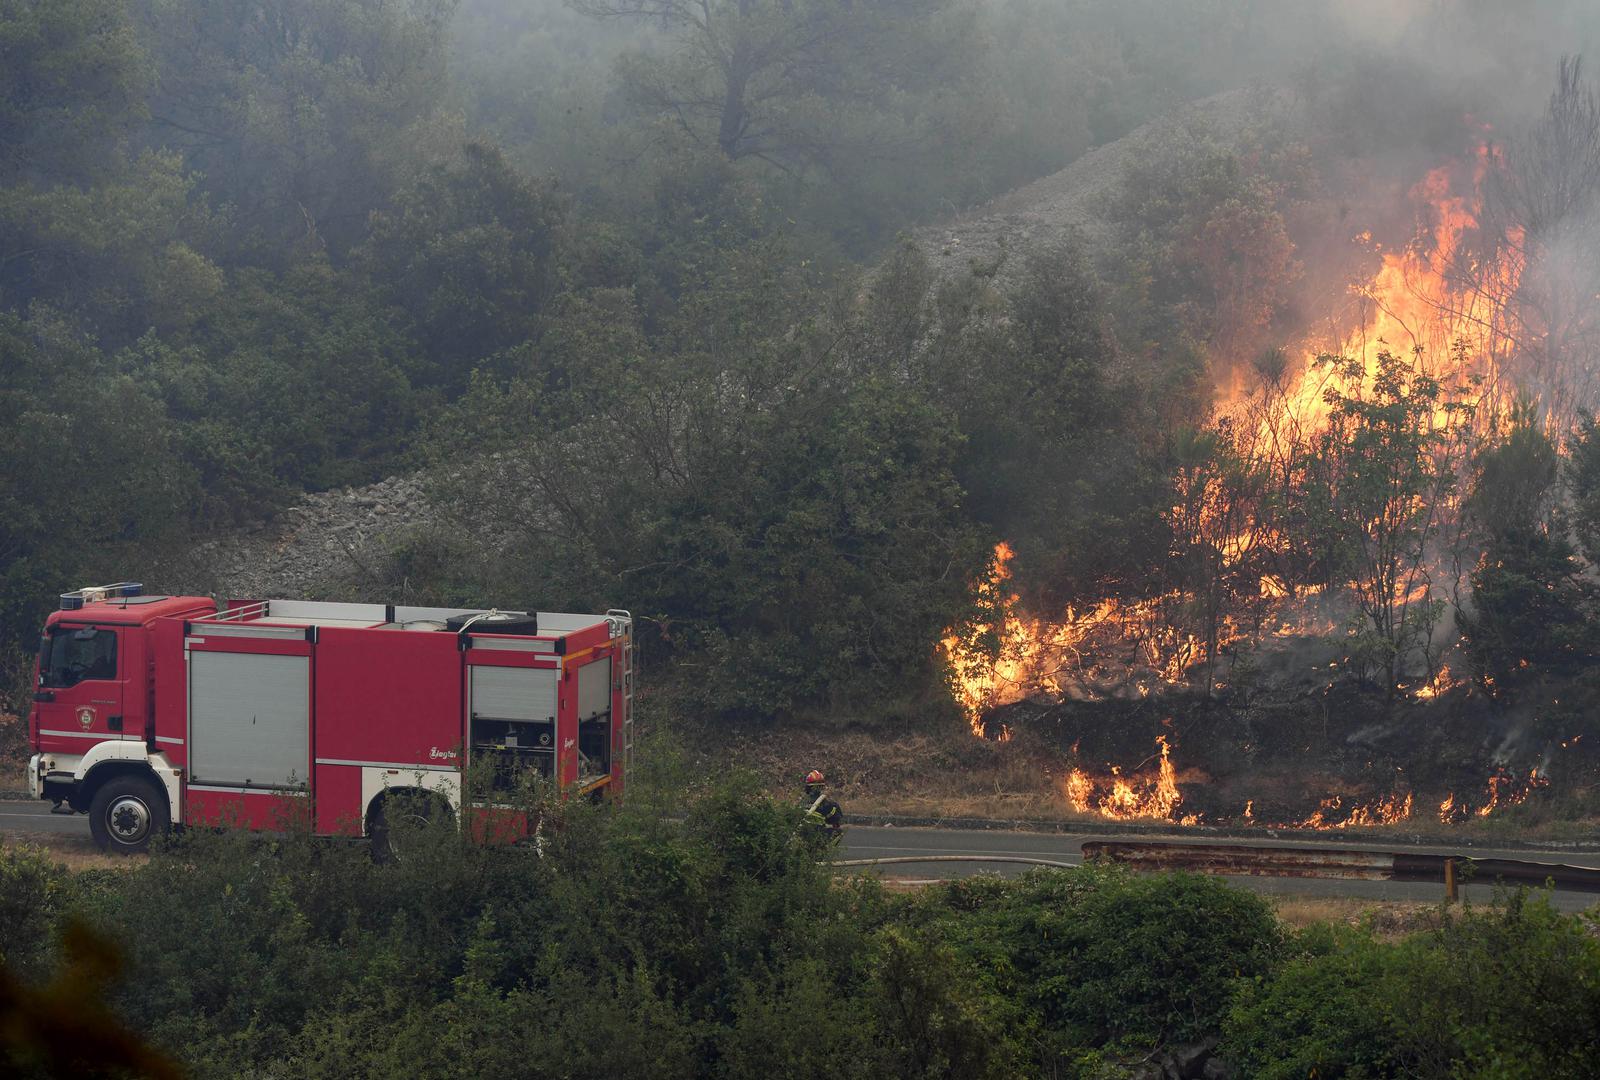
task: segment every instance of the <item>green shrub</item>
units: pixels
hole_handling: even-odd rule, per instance
[[[1389,1037],[1390,1021],[1376,1008],[1375,993],[1394,961],[1394,952],[1362,933],[1315,926],[1301,938],[1302,951],[1264,981],[1245,987],[1226,1021],[1226,1045],[1243,1075],[1264,1080],[1302,1080],[1307,1077],[1386,1076],[1394,1041]]]
[[[962,883],[948,887],[943,901],[954,915],[945,925],[951,939],[989,973],[993,990],[1027,1012],[1022,1019],[1041,1056],[1041,1065],[1062,1062],[1087,1048],[1119,1053],[1201,1038],[1216,1030],[1231,1002],[1236,981],[1266,975],[1279,957],[1280,931],[1271,909],[1262,899],[1213,879],[1183,874],[1138,877],[1116,868],[1086,867],[1071,871],[1035,871],[1014,884]]]
[[[71,880],[67,870],[52,861],[41,848],[25,845],[0,848],[0,964],[20,978],[38,978],[48,965],[60,912],[71,893]]]
[[[1302,955],[1245,992],[1227,1019],[1224,1046],[1243,1078],[1406,1076],[1572,1078],[1592,1076],[1600,1048],[1600,944],[1586,919],[1558,914],[1543,896],[1518,892],[1494,908],[1467,911],[1433,930],[1387,946],[1363,934],[1319,934]]]

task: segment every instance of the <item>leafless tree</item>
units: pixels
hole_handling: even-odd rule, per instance
[[[1471,265],[1461,268],[1479,294],[1493,299],[1515,346],[1515,379],[1538,396],[1544,413],[1566,428],[1580,409],[1593,409],[1600,386],[1600,180],[1600,99],[1584,75],[1579,58],[1562,58],[1556,86],[1542,119],[1524,136],[1512,139],[1502,150],[1492,153],[1484,187],[1483,249],[1466,253]]]

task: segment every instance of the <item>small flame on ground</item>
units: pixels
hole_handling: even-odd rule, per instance
[[[1503,770],[1490,777],[1487,782],[1488,802],[1476,811],[1477,816],[1486,817],[1497,809],[1519,805],[1526,801],[1534,790],[1548,785],[1549,780],[1540,775],[1539,769],[1534,767],[1525,782]]]
[[[1177,785],[1175,769],[1170,758],[1170,746],[1166,736],[1158,736],[1159,762],[1156,775],[1131,778],[1122,776],[1118,767],[1112,767],[1110,777],[1095,779],[1076,767],[1068,773],[1064,785],[1069,802],[1079,813],[1095,813],[1112,820],[1166,820],[1182,825],[1199,824],[1198,815],[1180,815],[1177,811],[1183,799]]]
[[[1441,665],[1439,671],[1429,683],[1417,689],[1415,693],[1418,698],[1426,700],[1435,698],[1455,686],[1459,685],[1459,681],[1452,678],[1448,666]]]
[[[1166,736],[1157,736],[1158,762],[1154,775],[1125,776],[1120,766],[1107,766],[1107,774],[1097,777],[1076,766],[1068,771],[1061,784],[1069,803],[1076,812],[1118,821],[1152,820],[1187,826],[1206,824],[1202,814],[1181,812],[1183,798],[1177,782],[1177,772],[1171,758],[1171,745]],[[1315,810],[1304,818],[1264,823],[1256,821],[1253,798],[1247,801],[1238,821],[1263,827],[1320,831],[1395,825],[1412,819],[1417,798],[1413,792],[1396,792],[1372,801],[1347,800],[1343,795],[1323,799]],[[1502,770],[1486,781],[1486,801],[1474,811],[1456,800],[1453,791],[1438,804],[1439,822],[1454,824],[1523,803],[1535,791],[1549,783],[1536,767],[1525,779]]]
[[[1398,795],[1392,795],[1373,804],[1356,804],[1343,811],[1343,798],[1338,796],[1323,800],[1316,811],[1303,821],[1294,823],[1291,827],[1321,830],[1396,824],[1410,819],[1414,802],[1413,794],[1407,793],[1402,800]]]
[[[1485,782],[1484,801],[1475,808],[1451,794],[1439,805],[1439,821],[1444,824],[1457,824],[1475,817],[1484,818],[1498,811],[1524,803],[1535,791],[1548,786],[1549,780],[1535,767],[1524,778],[1503,769],[1490,776]]]

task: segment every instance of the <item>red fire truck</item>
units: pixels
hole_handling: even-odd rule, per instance
[[[88,814],[94,838],[105,849],[136,852],[171,824],[234,821],[253,827],[274,828],[286,809],[307,808],[318,834],[372,835],[384,829],[385,802],[400,792],[461,812],[463,770],[476,761],[495,784],[509,784],[532,768],[567,793],[620,796],[632,757],[633,654],[630,615],[617,609],[598,615],[278,600],[217,602],[199,597],[147,595],[138,583],[127,582],[64,593],[41,638],[31,729],[30,793]]]

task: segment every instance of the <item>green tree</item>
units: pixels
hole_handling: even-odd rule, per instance
[[[1583,553],[1591,563],[1600,563],[1600,426],[1592,414],[1580,413],[1575,431],[1568,444],[1569,454],[1565,478],[1570,492],[1573,533]]]
[[[683,661],[686,690],[710,709],[768,716],[830,706],[880,715],[933,682],[934,643],[967,602],[966,583],[982,563],[988,543],[961,510],[961,490],[952,472],[961,441],[948,415],[914,383],[883,369],[847,318],[793,317],[831,305],[827,295],[808,291],[764,248],[730,258],[728,268],[705,279],[652,337],[626,293],[601,289],[562,302],[524,376],[504,386],[482,379],[459,413],[474,424],[473,455],[460,454],[458,416],[442,428],[439,447],[461,470],[467,532],[492,538],[490,547],[539,553],[510,571],[516,592],[614,603],[622,596],[650,619],[652,648]]]
[[[410,380],[432,376],[397,309],[387,306],[359,274],[334,268],[326,258],[307,258],[282,273],[244,268],[231,274],[226,300],[186,342],[175,344],[150,334],[116,355],[120,369],[149,387],[165,403],[179,447],[202,478],[201,514],[223,520],[248,518],[280,503],[296,490],[371,482],[397,462],[416,426],[420,402]]]
[[[1115,228],[1116,243],[1106,261],[1119,323],[1132,349],[1141,350],[1159,342],[1170,348],[1185,336],[1205,346],[1222,364],[1236,363],[1269,343],[1269,333],[1301,271],[1283,215],[1286,207],[1309,181],[1302,147],[1268,137],[1240,147],[1227,145],[1202,126],[1192,125],[1165,129],[1163,140],[1125,166],[1122,181],[1102,199],[1100,208]]]
[[[339,257],[363,235],[369,210],[382,203],[420,146],[427,145],[425,123],[445,95],[445,31],[455,0],[180,0],[158,3],[146,1],[139,6],[139,32],[161,75],[149,102],[151,139],[178,152],[203,178],[203,191],[215,203],[229,207],[233,250],[280,266],[297,255],[326,248]]]
[[[395,196],[392,207],[374,211],[356,259],[389,302],[413,320],[413,334],[430,366],[422,381],[461,392],[472,365],[536,337],[543,310],[559,287],[560,237],[566,209],[548,185],[535,184],[519,174],[493,145],[471,140],[452,159],[426,169]]]
[[[103,175],[106,155],[118,151],[131,124],[142,116],[150,70],[128,17],[124,0],[3,0],[0,4],[0,174],[0,185],[11,185],[22,179],[61,183],[87,182]]]
[[[22,313],[38,303],[66,312],[110,344],[122,344],[153,326],[166,330],[187,327],[220,287],[220,272],[195,248],[208,216],[191,199],[193,183],[178,155],[149,151],[131,153],[129,145],[143,116],[153,68],[138,42],[123,2],[68,0],[58,4],[9,0],[0,6],[0,192],[0,306]]]
[[[964,439],[955,474],[968,494],[966,512],[1012,544],[1018,555],[1018,584],[1026,598],[1052,607],[1126,588],[1134,590],[1158,574],[1169,545],[1163,513],[1171,496],[1159,464],[1162,430],[1155,420],[1158,404],[1181,414],[1185,402],[1197,409],[1195,370],[1176,364],[1166,385],[1153,385],[1136,375],[1110,324],[1101,287],[1080,252],[1062,250],[1030,258],[1015,282],[999,292],[980,280],[949,283],[940,289],[919,322],[884,306],[882,314],[909,345],[899,345],[936,401],[948,402]]]
[[[1227,1020],[1222,1048],[1241,1076],[1253,1080],[1288,1080],[1305,1077],[1444,1076],[1577,1078],[1590,1075],[1600,1033],[1600,950],[1582,918],[1556,912],[1547,897],[1518,892],[1491,908],[1466,912],[1395,944],[1379,944],[1366,932],[1334,933],[1316,927],[1294,944],[1297,955],[1255,985],[1245,985]]]
[[[193,474],[178,453],[161,402],[65,325],[43,320],[28,322],[0,313],[0,369],[7,374],[0,386],[0,613],[0,641],[8,650],[33,641],[53,596],[86,580],[117,580],[127,575],[122,559],[141,544],[156,542],[179,531],[196,494]]]
[[[1545,434],[1532,401],[1523,401],[1513,409],[1506,435],[1480,453],[1466,509],[1485,545],[1481,556],[1471,573],[1472,597],[1458,616],[1476,673],[1501,690],[1556,671],[1571,671],[1588,665],[1600,644],[1592,625],[1600,596],[1577,557],[1567,519],[1558,502],[1559,456],[1553,441]]]
[[[1014,884],[975,878],[934,891],[929,912],[954,946],[983,972],[986,989],[1015,1010],[1007,1019],[1030,1048],[1039,1075],[1073,1075],[1073,1060],[1095,1054],[1141,1056],[1161,1046],[1201,1038],[1215,1029],[1233,1001],[1237,981],[1265,976],[1276,966],[1282,942],[1273,914],[1261,899],[1234,890],[1215,879],[1189,875],[1130,876],[1120,869],[1087,867],[1070,872],[1032,871]]]

